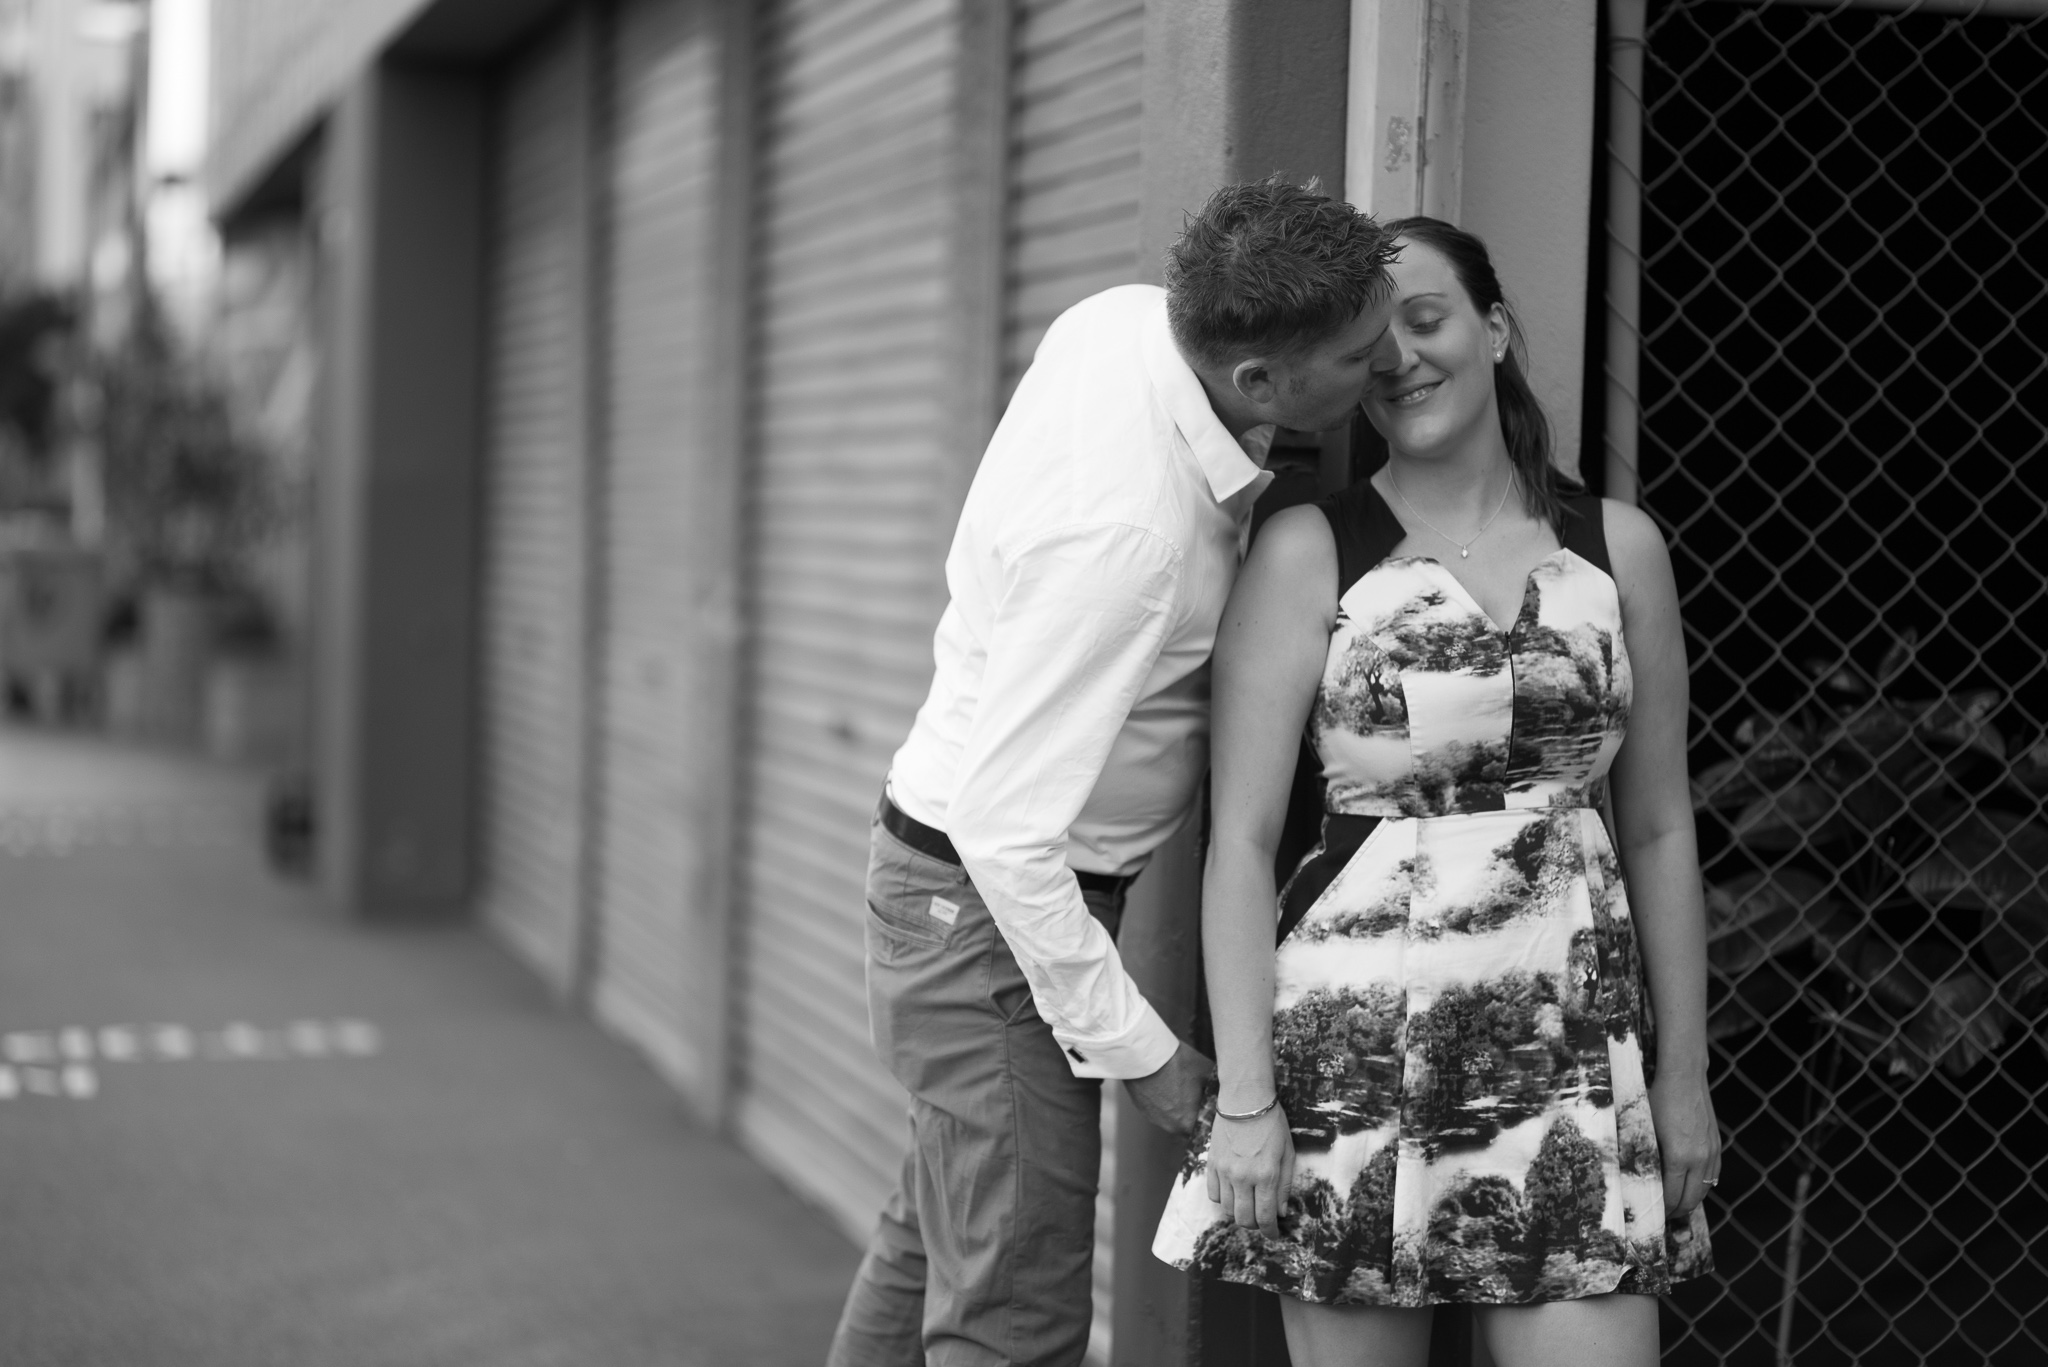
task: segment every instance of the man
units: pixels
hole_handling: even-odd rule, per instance
[[[1052,324],[989,446],[969,493],[946,566],[951,600],[935,635],[936,679],[908,739],[896,756],[873,833],[868,888],[869,995],[876,1050],[911,1094],[912,1149],[851,1290],[828,1362],[834,1367],[1078,1364],[1088,1339],[1101,1078],[1119,1078],[1150,1122],[1182,1134],[1193,1126],[1210,1062],[1174,1035],[1124,972],[1114,942],[1125,890],[1152,852],[1188,818],[1207,762],[1208,661],[1255,499],[1271,477],[1260,468],[1275,425],[1318,431],[1345,421],[1363,398],[1370,356],[1386,327],[1388,238],[1348,205],[1276,179],[1221,189],[1191,220],[1170,255],[1167,287],[1121,286],[1079,303]]]

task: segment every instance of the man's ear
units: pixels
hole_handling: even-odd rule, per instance
[[[1232,384],[1239,394],[1252,403],[1263,406],[1271,403],[1277,395],[1277,384],[1265,359],[1252,358],[1238,362],[1231,372]]]

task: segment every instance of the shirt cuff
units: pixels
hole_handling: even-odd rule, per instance
[[[1124,1034],[1109,1040],[1079,1041],[1054,1031],[1055,1039],[1061,1044],[1074,1077],[1127,1080],[1148,1076],[1166,1065],[1178,1050],[1180,1041],[1148,1002],[1139,1020]]]

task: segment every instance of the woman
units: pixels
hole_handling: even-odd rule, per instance
[[[1365,405],[1391,456],[1370,482],[1271,519],[1227,607],[1215,655],[1214,832],[1204,886],[1204,939],[1220,1086],[1154,1247],[1169,1262],[1279,1292],[1296,1367],[1424,1363],[1431,1303],[1468,1302],[1500,1367],[1648,1367],[1658,1356],[1655,1294],[1710,1265],[1702,1198],[1718,1179],[1719,1143],[1706,1083],[1704,918],[1684,754],[1688,685],[1673,577],[1655,526],[1635,508],[1568,494],[1551,464],[1548,427],[1518,364],[1519,332],[1482,243],[1437,219],[1397,221],[1396,306]],[[1322,762],[1326,793],[1322,840],[1287,881],[1275,954],[1275,850],[1303,725]],[[1600,810],[1610,779],[1612,832]]]

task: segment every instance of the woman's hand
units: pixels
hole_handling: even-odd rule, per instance
[[[1704,1199],[1710,1186],[1719,1181],[1721,1165],[1721,1142],[1705,1077],[1698,1074],[1688,1076],[1676,1071],[1661,1071],[1649,1091],[1650,1106],[1661,1153],[1667,1217],[1685,1220]]]
[[[1285,1110],[1277,1106],[1253,1120],[1237,1121],[1218,1118],[1213,1123],[1207,1159],[1207,1188],[1210,1199],[1226,1207],[1240,1226],[1256,1227],[1272,1238],[1279,1236],[1278,1218],[1292,1183],[1295,1156]]]

